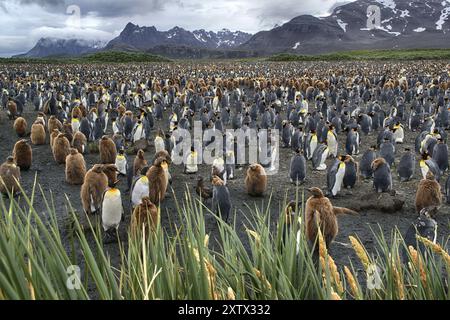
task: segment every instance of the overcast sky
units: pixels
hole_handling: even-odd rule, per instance
[[[216,31],[225,28],[253,33],[271,28],[276,24],[281,24],[301,14],[326,15],[333,6],[342,1],[332,0],[285,0],[281,1],[271,0],[155,0],[0,0],[0,56],[7,56],[25,52],[32,48],[38,39],[42,37],[77,38],[108,41],[117,36],[128,22],[132,22],[141,26],[154,26],[160,30],[167,30],[175,26],[183,27],[188,30],[203,29]],[[68,12],[72,5],[76,5],[80,9],[81,15],[79,20]]]

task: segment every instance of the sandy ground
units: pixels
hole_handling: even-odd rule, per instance
[[[331,252],[338,264],[349,264],[349,258],[355,266],[359,266],[352,249],[342,244],[349,244],[349,235],[357,235],[369,251],[373,252],[376,241],[371,230],[376,230],[380,227],[388,240],[393,229],[397,228],[404,234],[417,215],[414,208],[414,200],[416,189],[420,177],[418,169],[413,181],[400,183],[394,167],[393,171],[394,189],[407,199],[402,211],[392,214],[388,214],[372,211],[362,211],[359,216],[339,216],[339,234],[331,248]],[[295,198],[296,188],[288,182],[289,161],[294,152],[289,149],[280,149],[280,170],[277,175],[269,177],[267,195],[263,198],[253,198],[245,194],[244,185],[245,169],[236,171],[235,179],[228,183],[233,203],[237,224],[237,229],[243,241],[247,242],[244,224],[246,221],[244,216],[250,212],[246,206],[266,208],[271,193],[270,211],[275,222],[286,197],[289,200]],[[57,165],[53,159],[49,144],[41,146],[33,146],[33,164],[30,170],[22,173],[22,185],[27,192],[31,191],[36,174],[37,180],[49,199],[52,194],[55,207],[63,228],[68,217],[66,195],[79,214],[82,210],[79,192],[81,187],[68,185],[65,181],[64,165]],[[198,175],[185,175],[181,166],[174,166],[170,168],[173,180],[172,188],[162,206],[162,225],[167,228],[172,224],[178,223],[174,195],[180,201],[187,186],[192,192]],[[12,127],[13,122],[7,119],[3,109],[0,113],[0,157],[1,161],[11,154],[14,144],[18,139]],[[373,192],[371,180],[358,182],[355,189],[343,191],[341,196],[332,200],[334,205],[351,207],[358,202],[362,195]],[[449,205],[443,205],[437,218],[438,228],[438,242],[445,243],[449,237],[450,215]],[[299,190],[300,194],[306,188],[311,186],[326,187],[326,172],[313,172],[309,161],[308,163],[307,181]],[[404,147],[413,147],[416,134],[406,130],[405,143],[397,149],[396,162],[400,159]],[[355,158],[358,162],[363,152],[376,141],[376,133],[368,136],[362,135],[361,154]],[[122,191],[125,210],[129,216],[129,195],[125,192],[127,179],[123,178],[119,186]],[[206,217],[206,229],[213,239],[218,233],[212,217]],[[117,244],[107,244],[107,250],[111,256],[113,264],[118,262]],[[99,154],[85,154],[88,169],[99,160]],[[38,212],[46,212],[46,207],[42,197],[36,197],[35,206]],[[210,167],[206,165],[201,165],[199,174],[209,178]],[[25,117],[30,125],[35,117],[35,112],[26,111]],[[120,232],[125,238],[129,222],[128,216],[126,222],[121,225]],[[343,152],[345,137],[342,133],[338,136],[340,141],[339,151]],[[146,160],[152,160],[154,152],[152,147],[146,154]],[[167,121],[163,121],[155,126],[167,127]],[[443,187],[447,176],[440,181]],[[328,166],[334,160],[329,159]]]

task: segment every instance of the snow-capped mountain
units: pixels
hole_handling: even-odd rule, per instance
[[[271,30],[257,33],[247,42],[239,48],[244,49],[251,49],[268,54],[278,52],[311,53],[323,53],[333,51],[340,51],[362,49],[418,48],[436,48],[449,47],[450,41],[450,0],[360,0],[335,7],[329,16],[320,18],[307,15],[299,16],[284,24]],[[379,19],[375,19],[379,11]]]
[[[175,27],[167,31],[158,31],[154,26],[150,27],[141,27],[132,23],[128,23],[125,28],[118,37],[110,41],[105,49],[128,49],[147,50],[161,46],[184,47],[195,48],[218,49],[232,49],[242,44],[250,39],[251,35],[240,31],[232,31],[225,29],[217,32],[202,30],[189,31],[179,27]]]
[[[81,39],[70,39],[48,38],[41,38],[31,50],[24,54],[19,56],[22,57],[39,58],[43,57],[56,56],[77,56],[81,55],[95,52],[100,50],[105,47],[106,43],[102,41],[92,41]]]

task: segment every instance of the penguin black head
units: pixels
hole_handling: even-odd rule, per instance
[[[424,160],[428,160],[429,158],[429,154],[426,152],[421,155],[423,161]]]
[[[14,159],[13,156],[8,156],[6,160],[8,164],[9,163],[14,163]]]
[[[109,181],[108,183],[108,187],[111,188],[116,188],[116,186],[120,181],[121,180],[117,180],[115,181]]]
[[[436,206],[432,206],[430,207],[426,207],[420,210],[422,211],[419,212],[419,216],[424,217],[428,219],[432,218],[437,213],[438,209]]]

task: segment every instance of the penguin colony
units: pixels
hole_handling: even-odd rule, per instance
[[[278,182],[283,179],[286,188],[308,185],[304,225],[307,238],[314,245],[320,227],[329,246],[339,231],[337,216],[344,214],[357,215],[354,210],[333,206],[334,199],[352,199],[352,189],[369,186],[367,193],[402,192],[403,185],[414,186],[416,197],[413,206],[419,219],[437,219],[445,204],[450,204],[450,186],[447,135],[450,119],[450,79],[447,65],[423,63],[419,66],[399,63],[389,68],[382,65],[361,62],[357,64],[331,63],[324,67],[319,64],[296,64],[295,71],[287,64],[274,68],[270,65],[224,63],[215,65],[187,64],[176,71],[171,65],[154,65],[148,70],[138,65],[127,71],[118,67],[96,66],[96,80],[87,72],[80,72],[68,66],[66,78],[59,78],[56,68],[44,72],[41,66],[31,66],[27,77],[16,67],[9,68],[0,77],[0,112],[5,113],[17,139],[0,168],[0,191],[4,194],[20,192],[21,171],[37,169],[33,161],[41,152],[50,152],[55,163],[55,170],[65,170],[65,183],[80,187],[80,200],[86,215],[100,215],[106,238],[113,240],[124,217],[129,216],[132,230],[154,231],[159,222],[164,202],[172,201],[172,186],[178,183],[177,175],[186,175],[204,204],[225,221],[231,223],[236,215],[235,188],[250,201],[258,201],[256,197],[268,198],[273,189],[272,173],[277,155],[283,155],[280,167],[285,169],[275,174]],[[267,162],[238,164],[236,142],[224,147],[223,156],[218,156],[211,165],[198,164],[199,152],[214,141],[204,141],[200,148],[193,142],[184,165],[174,165],[171,160],[173,148],[180,142],[172,133],[178,128],[193,130],[194,121],[200,121],[204,129],[209,128],[226,136],[225,129],[278,129],[280,149],[267,148]],[[85,157],[96,157],[96,161],[86,164]],[[123,209],[125,200],[130,203],[128,213]],[[204,166],[209,173],[202,176]],[[179,166],[178,174],[171,174]],[[189,76],[197,72],[202,76]]]

